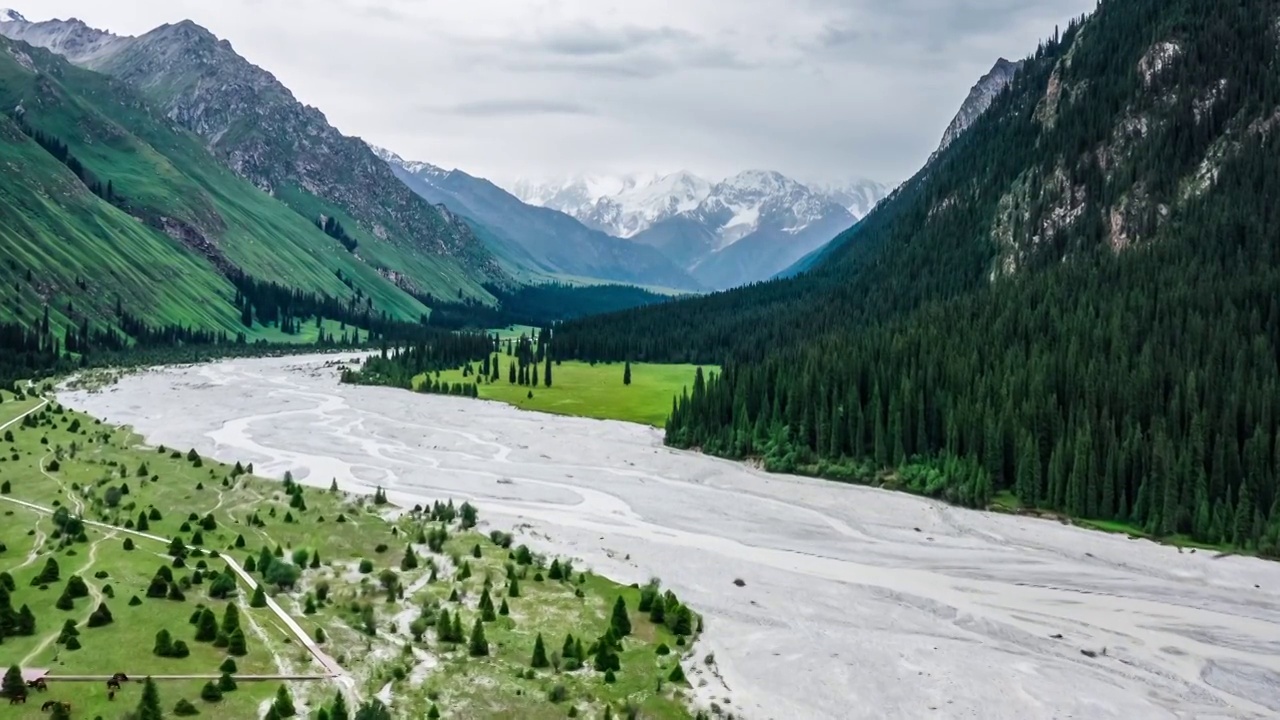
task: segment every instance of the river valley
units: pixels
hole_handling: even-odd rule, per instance
[[[584,566],[629,584],[657,577],[706,617],[706,629],[689,676],[702,701],[744,718],[972,718],[986,720],[1049,718],[1265,718],[1280,715],[1280,564],[1184,550],[1039,520],[965,510],[902,494],[757,471],[744,465],[662,447],[661,432],[641,425],[530,413],[492,402],[338,384],[332,356],[234,361],[137,373],[99,391],[62,391],[59,400],[111,423],[132,425],[148,442],[255,465],[257,474],[293,477],[310,485],[368,492],[381,485],[393,501],[409,506],[443,498],[471,499],[494,529],[515,529],[519,542],[581,559]]]

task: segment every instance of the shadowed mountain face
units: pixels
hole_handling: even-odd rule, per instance
[[[664,176],[633,175],[614,178],[587,176],[542,182],[522,181],[515,184],[515,194],[527,202],[561,210],[588,225],[657,249],[704,284],[718,290],[769,278],[826,243],[866,214],[886,193],[885,187],[870,181],[829,184],[804,184],[773,171],[747,171],[716,184],[683,171]]]
[[[705,290],[704,286],[657,250],[594,230],[568,215],[553,209],[527,204],[489,181],[458,170],[445,170],[429,163],[406,161],[388,150],[374,149],[398,177],[415,192],[431,202],[443,204],[481,226],[478,232],[495,254],[511,267],[515,274],[570,276],[683,290]]]
[[[311,219],[341,214],[373,239],[362,251],[366,258],[407,284],[425,287],[427,276],[452,276],[464,294],[483,296],[479,283],[507,280],[496,260],[464,222],[412,193],[359,139],[342,136],[319,110],[302,105],[274,76],[237,55],[229,43],[190,21],[162,26],[139,37],[117,37],[74,20],[31,23],[13,19],[0,24],[1,34],[49,49],[86,68],[112,76],[142,92],[172,120],[202,137],[212,152],[233,171]]]

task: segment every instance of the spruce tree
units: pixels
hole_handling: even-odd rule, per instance
[[[544,668],[549,666],[548,657],[547,659],[543,638],[540,632],[536,637],[531,662],[531,667],[538,669]]]
[[[613,608],[610,624],[610,626],[616,636],[620,638],[630,635],[632,630],[631,624],[625,601],[622,596],[618,596]]]
[[[281,685],[278,689],[273,707],[278,717],[283,718],[293,717],[296,713],[292,697],[285,686]]]
[[[134,715],[135,720],[163,720],[163,715],[157,686],[149,675],[145,680],[143,691],[138,705]]]
[[[12,665],[6,672],[0,685],[3,695],[10,698],[23,697],[27,694],[26,686],[22,676],[20,668],[16,665]]]
[[[482,620],[477,619],[474,624],[469,643],[469,654],[473,657],[481,657],[489,655],[488,643],[485,637]]]

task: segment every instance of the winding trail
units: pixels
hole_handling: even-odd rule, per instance
[[[267,606],[296,639],[326,671],[328,677],[332,678],[350,692],[355,693],[355,685],[349,673],[338,663],[322,650],[299,624],[281,608],[274,598],[267,596]],[[170,541],[158,536],[86,519],[82,521],[87,525],[114,533],[121,533],[168,545]],[[233,557],[228,554],[219,553],[219,557],[233,570],[248,587],[252,588],[257,584],[254,580]],[[45,514],[53,515],[52,509],[6,496],[0,496],[0,500],[14,504]],[[187,550],[196,550],[196,546],[189,546]]]
[[[82,579],[94,565],[97,559],[98,548],[104,542],[115,537],[116,532],[111,532],[92,542],[87,562],[76,570],[75,575],[79,575]],[[19,667],[27,667],[51,644],[57,639],[61,632],[60,626],[56,631],[46,634],[45,638],[19,663]],[[97,583],[85,580],[90,596],[88,606],[90,615],[104,599]]]
[[[735,463],[662,447],[660,432],[644,426],[524,412],[503,404],[337,384],[330,356],[231,361],[131,375],[104,391],[65,393],[60,400],[106,420],[131,424],[152,443],[188,447],[225,462],[253,462],[257,473],[326,488],[333,477],[345,491],[370,492],[379,485],[402,506],[453,498],[478,504],[486,529],[516,530],[522,541],[628,584],[656,577],[705,617],[706,631],[686,665],[699,700],[750,720],[776,718],[980,718],[984,720],[1048,720],[1053,718],[1262,720],[1280,715],[1280,564],[1233,556],[1221,559],[1035,519],[961,510],[920,498],[842,484],[766,473]],[[700,662],[710,652],[717,658],[713,669]]]

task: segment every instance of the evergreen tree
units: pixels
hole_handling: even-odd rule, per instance
[[[140,700],[133,717],[137,720],[163,720],[163,715],[157,686],[149,675],[145,681]]]
[[[27,694],[26,686],[23,680],[20,668],[16,665],[11,665],[6,672],[0,685],[3,695],[10,698],[23,697]]]
[[[631,384],[632,378],[631,365],[629,360],[625,361],[623,380],[624,385],[628,386]]]
[[[275,699],[272,706],[275,711],[277,716],[281,718],[293,717],[296,713],[292,697],[285,686],[281,685],[278,689]]]
[[[619,595],[613,607],[610,625],[611,629],[617,637],[624,637],[631,634],[632,628],[624,598]]]
[[[478,657],[487,656],[489,653],[488,643],[485,637],[483,625],[480,619],[477,619],[473,627],[469,643],[469,654],[473,657]]]
[[[537,633],[531,661],[531,667],[538,669],[547,668],[549,664],[543,640],[541,633]]]

